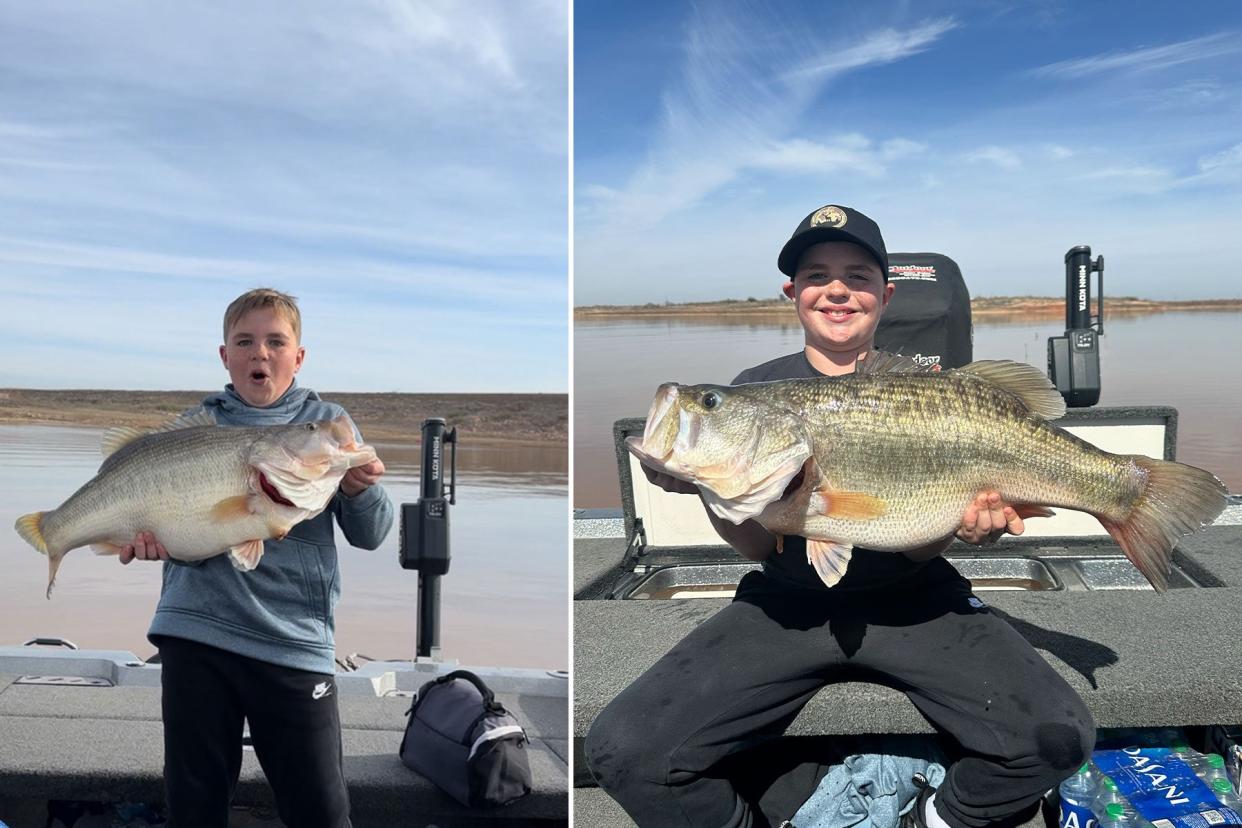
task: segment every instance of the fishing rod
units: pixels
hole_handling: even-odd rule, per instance
[[[405,570],[418,570],[417,657],[438,660],[440,648],[440,578],[448,572],[450,563],[448,505],[455,505],[456,483],[457,428],[448,429],[444,418],[429,418],[422,423],[422,459],[419,502],[402,504],[399,552],[400,564]],[[451,446],[449,494],[445,496],[444,471],[444,455],[446,444]]]
[[[1103,335],[1103,287],[1104,258],[1101,254],[1092,262],[1090,246],[1080,245],[1071,248],[1065,255],[1066,275],[1066,335],[1048,338],[1048,370],[1050,379],[1070,407],[1084,407],[1095,405],[1099,400],[1101,387],[1099,363],[1099,337]],[[1096,315],[1091,314],[1091,272],[1097,273]]]

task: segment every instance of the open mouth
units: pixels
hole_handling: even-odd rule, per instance
[[[851,309],[843,308],[826,308],[819,311],[831,320],[844,320],[849,318],[856,312]]]
[[[798,491],[805,479],[807,471],[812,459],[808,458],[796,475],[791,479],[778,499],[778,501],[784,501]]]
[[[273,501],[279,504],[291,507],[295,505],[280,493],[261,471],[258,476],[260,486],[263,492]]]
[[[250,373],[250,379],[255,382],[261,382],[267,380],[269,375],[264,372],[256,370]]]

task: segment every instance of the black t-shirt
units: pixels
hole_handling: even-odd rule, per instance
[[[834,592],[868,589],[896,583],[918,571],[927,563],[912,561],[901,553],[878,551],[855,547],[846,573],[837,585],[831,588]],[[800,536],[786,535],[783,544],[783,551],[773,553],[764,563],[764,572],[775,581],[801,587],[827,589],[806,557],[806,539]],[[743,371],[733,381],[733,385],[791,379],[826,377],[812,366],[804,350],[770,361]]]

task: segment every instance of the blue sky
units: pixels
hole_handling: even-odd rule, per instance
[[[220,0],[178,3],[2,0],[0,12],[0,386],[218,389],[228,378],[216,355],[224,307],[252,286],[273,286],[299,296],[308,358],[299,381],[325,391],[565,391],[567,387],[568,8],[556,0],[474,0],[470,3],[388,0],[275,4]]]
[[[803,216],[827,202],[856,206],[879,221],[890,251],[938,251],[958,261],[974,296],[1062,294],[1065,250],[1084,243],[1106,257],[1105,293],[1161,299],[1242,297],[1242,71],[1242,5],[1230,1],[1183,4],[1044,2],[785,2],[588,2],[575,7],[575,168],[574,301],[577,305],[777,296],[782,279],[774,264],[780,247]]]

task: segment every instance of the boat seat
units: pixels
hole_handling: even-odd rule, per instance
[[[973,360],[973,333],[970,294],[957,263],[941,253],[889,253],[889,282],[895,286],[894,294],[882,316],[876,332],[876,344],[879,349],[908,356],[925,365],[938,365],[945,369],[961,367]]]

